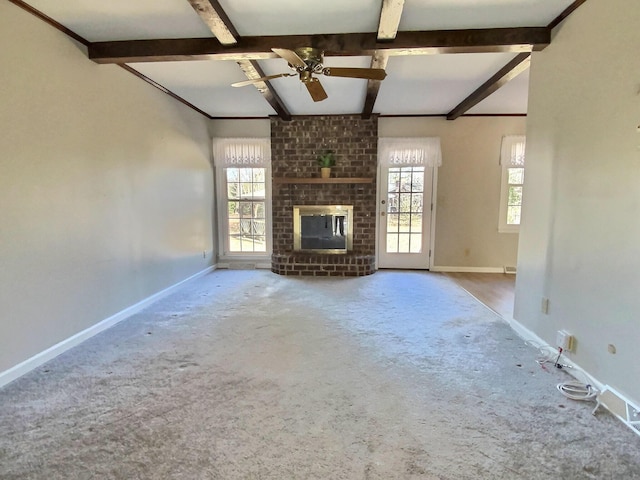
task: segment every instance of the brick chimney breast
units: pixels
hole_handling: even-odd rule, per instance
[[[365,120],[358,115],[320,115],[316,116],[294,116],[292,120],[287,122],[271,116],[272,170],[273,177],[320,177],[320,172],[316,160],[318,153],[327,150],[335,151],[336,164],[332,169],[332,177],[361,177],[374,179],[371,183],[325,183],[313,184],[273,183],[272,198],[273,230],[273,246],[272,271],[282,274],[327,276],[332,275],[349,276],[370,274],[375,271],[376,186],[377,162],[378,116]],[[310,261],[307,254],[293,253],[293,205],[319,205],[354,205],[353,251],[345,255],[314,254],[315,261]]]

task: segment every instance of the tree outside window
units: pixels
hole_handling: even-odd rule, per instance
[[[499,232],[504,233],[518,233],[521,221],[522,203],[524,183],[525,149],[525,136],[505,136],[502,141],[501,162],[502,169]]]

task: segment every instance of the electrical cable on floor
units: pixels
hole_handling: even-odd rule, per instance
[[[525,342],[525,344],[532,347],[537,349],[539,353],[539,357],[535,361],[544,368],[544,364],[553,364],[557,368],[571,368],[571,365],[560,364],[559,361],[562,351],[558,351],[550,346],[542,346],[530,340]]]
[[[573,400],[584,401],[588,401],[594,399],[599,392],[589,384],[585,384],[580,382],[566,382],[557,384],[557,389],[566,397]]]
[[[550,346],[541,346],[529,340],[524,343],[538,349],[539,355],[536,361],[546,371],[545,364],[553,364],[556,369],[564,369],[575,378],[579,374],[587,379],[583,382],[579,381],[563,382],[556,385],[557,390],[561,392],[566,397],[573,400],[582,401],[594,400],[600,391],[592,386],[586,374],[580,370],[574,369],[572,365],[560,363],[561,357],[563,352],[562,348],[555,349]]]

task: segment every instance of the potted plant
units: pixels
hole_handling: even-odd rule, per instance
[[[334,152],[330,150],[326,150],[324,153],[320,154],[317,158],[317,162],[321,169],[321,178],[330,178],[331,167],[335,165],[335,156]]]

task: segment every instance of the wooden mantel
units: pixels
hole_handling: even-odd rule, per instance
[[[273,177],[273,184],[360,184],[373,183],[374,178],[368,177],[341,177],[331,178],[309,177]]]

